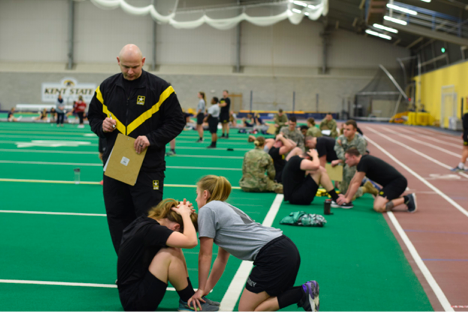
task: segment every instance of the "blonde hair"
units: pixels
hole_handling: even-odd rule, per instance
[[[260,136],[256,138],[254,142],[255,146],[258,147],[264,146],[265,142],[265,138],[262,136]]]
[[[178,206],[179,202],[173,199],[165,199],[156,206],[152,208],[148,211],[148,217],[153,219],[160,220],[166,218],[170,221],[180,224],[180,232],[183,232],[184,228],[183,220],[181,216],[175,212],[172,208]],[[198,232],[198,215],[194,212],[190,217],[195,228]]]
[[[227,179],[222,176],[208,175],[203,177],[198,181],[197,185],[201,191],[207,190],[210,194],[210,196],[207,200],[207,203],[214,200],[223,201],[227,200],[231,192],[231,185]]]

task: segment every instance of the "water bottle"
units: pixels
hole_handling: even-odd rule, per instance
[[[75,184],[79,184],[80,182],[80,168],[75,168],[74,171],[74,178]]]

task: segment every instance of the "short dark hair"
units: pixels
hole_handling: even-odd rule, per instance
[[[289,121],[293,122],[297,122],[296,116],[292,115],[293,116],[289,116],[288,120],[289,118]]]
[[[218,97],[214,97],[211,99],[215,101],[215,103],[219,103],[219,101]]]
[[[301,127],[300,125],[300,130],[308,130],[309,128],[307,126],[303,125]]]
[[[280,113],[283,113],[283,110],[281,108],[277,111]]]
[[[357,124],[355,120],[350,119],[350,120],[347,121],[346,120],[345,125],[351,125],[355,128],[353,129],[357,129]]]
[[[361,155],[361,154],[357,148],[356,147],[352,147],[347,150],[346,149],[346,154],[348,154],[352,156],[356,156],[357,157]]]

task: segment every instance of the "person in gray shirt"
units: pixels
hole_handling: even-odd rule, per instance
[[[206,98],[205,93],[200,91],[198,94],[199,102],[197,106],[197,125],[196,127],[199,135],[199,139],[196,142],[198,143],[203,142],[203,133],[204,129],[203,128],[203,121],[205,116],[206,104]]]
[[[58,128],[61,124],[62,128],[63,126],[65,114],[65,103],[60,93],[56,101],[57,123],[56,121]]]
[[[221,176],[207,175],[199,180],[197,184],[197,196],[196,201],[199,209],[198,224],[200,244],[199,263],[199,283],[197,291],[187,303],[194,305],[213,289],[224,271],[230,254],[241,260],[254,261],[254,267],[250,274],[239,303],[239,311],[269,311],[281,309],[296,303],[306,311],[319,311],[319,287],[317,281],[309,281],[302,285],[294,287],[300,264],[300,256],[296,245],[278,229],[261,225],[253,220],[244,212],[226,202],[231,192],[231,185],[227,179]],[[217,256],[210,273],[212,258],[213,242],[219,247]]]

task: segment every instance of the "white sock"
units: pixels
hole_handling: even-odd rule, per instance
[[[464,163],[460,162],[458,166],[458,168],[463,169],[464,169]]]

